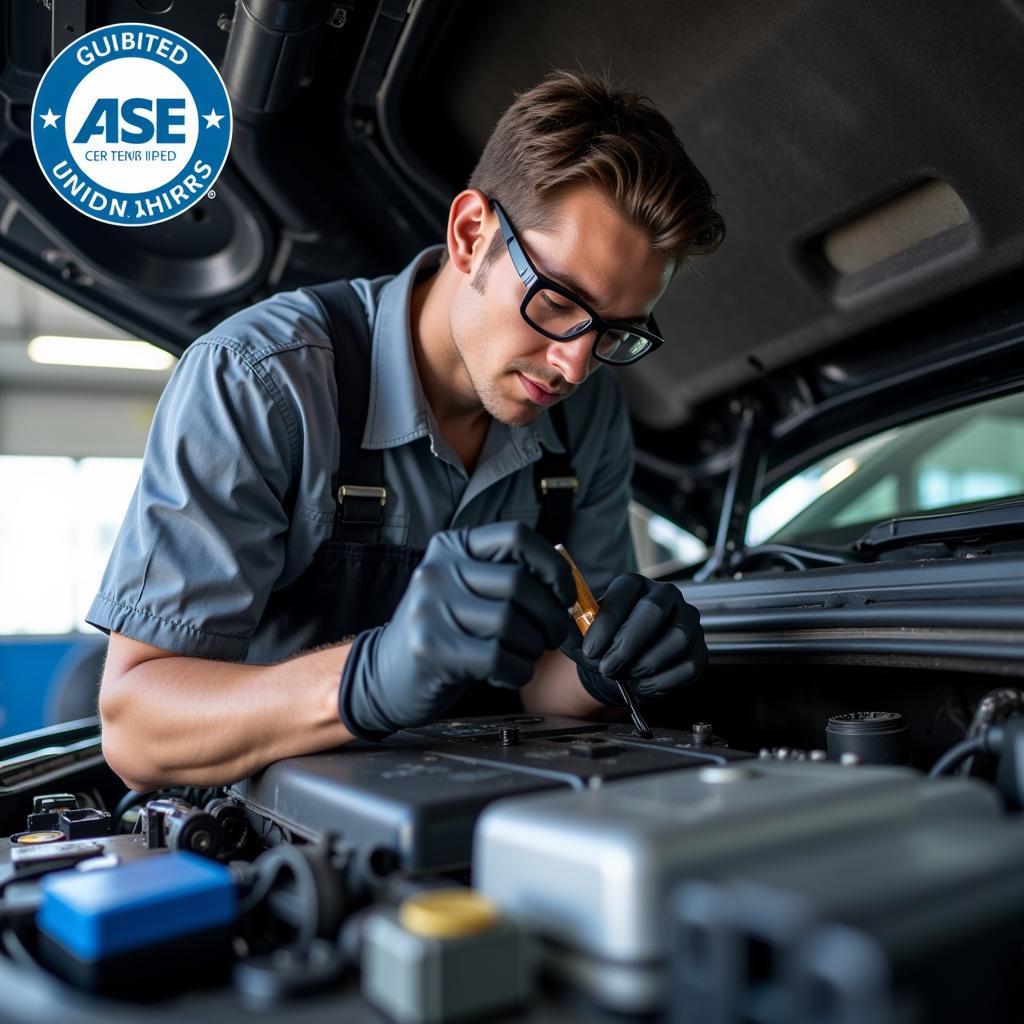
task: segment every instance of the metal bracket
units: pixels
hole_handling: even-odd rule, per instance
[[[342,485],[338,487],[337,497],[338,503],[343,504],[346,497],[361,499],[377,499],[382,507],[386,505],[388,495],[386,487],[351,485]]]
[[[562,476],[558,477],[545,477],[540,480],[540,488],[543,495],[545,495],[551,490],[570,490],[574,492],[578,491],[578,480],[576,476]]]
[[[87,32],[87,0],[52,0],[51,15],[51,54],[54,59],[67,45]]]

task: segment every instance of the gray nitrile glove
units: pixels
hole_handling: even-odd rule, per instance
[[[399,729],[428,723],[442,716],[471,681],[484,680],[494,686],[519,688],[530,680],[536,662],[545,649],[555,649],[563,642],[570,621],[566,611],[575,598],[571,572],[561,556],[526,524],[509,521],[476,528],[441,532],[433,536],[389,624],[360,633],[353,643],[340,681],[339,717],[354,736],[377,740]]]
[[[625,573],[613,579],[600,604],[600,610],[584,638],[577,628],[570,629],[561,651],[576,662],[580,682],[594,698],[608,705],[624,705],[613,676],[625,681],[640,702],[664,695],[695,680],[708,664],[708,653],[698,611],[686,602],[678,588],[671,584],[654,581],[636,573]]]

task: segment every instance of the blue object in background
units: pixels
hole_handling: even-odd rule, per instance
[[[42,902],[37,918],[38,928],[79,960],[94,961],[232,923],[236,915],[236,892],[231,873],[227,867],[185,851],[136,860],[113,868],[86,872],[72,870],[55,873],[41,880]]]
[[[0,739],[59,723],[96,714],[96,696],[108,638],[100,635],[71,634],[56,636],[0,636]]]

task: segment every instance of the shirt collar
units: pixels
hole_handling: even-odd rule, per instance
[[[433,442],[439,442],[431,435],[436,422],[428,407],[415,364],[410,325],[410,307],[413,285],[420,276],[435,269],[444,250],[443,244],[425,248],[398,274],[381,288],[373,325],[369,406],[362,447],[372,449],[396,447],[422,437],[431,437]],[[526,427],[512,428],[497,424],[526,459],[532,461],[540,457],[539,444],[554,452],[564,452],[564,447],[558,437],[548,411],[544,411],[534,423]]]
[[[372,335],[372,355],[368,414],[362,444],[363,448],[378,449],[397,446],[430,434],[427,405],[416,368],[410,328],[410,305],[413,286],[420,274],[436,268],[445,247],[438,245],[423,250],[396,276],[383,286],[379,294]]]

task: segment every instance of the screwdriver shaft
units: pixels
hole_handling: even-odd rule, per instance
[[[585,636],[599,610],[598,604],[581,573],[565,547],[559,543],[555,548],[568,563],[572,572],[577,599],[570,612],[582,634]],[[634,696],[626,682],[617,678],[613,678],[627,707],[635,730],[641,738],[648,739],[653,737],[653,732],[640,712]]]

